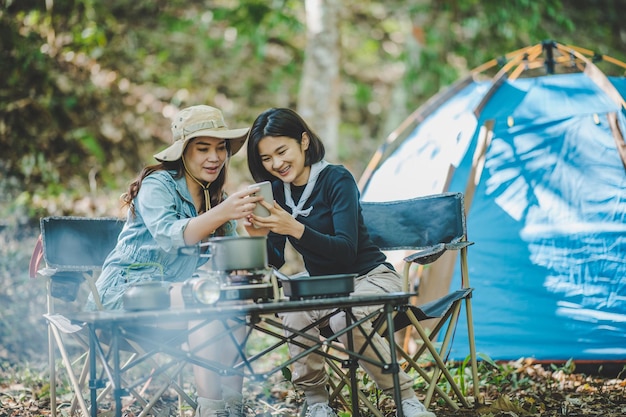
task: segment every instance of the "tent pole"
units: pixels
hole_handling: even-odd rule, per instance
[[[491,142],[495,121],[493,120],[486,120],[481,130],[481,135],[479,139],[479,142],[474,153],[472,165],[468,178],[465,191],[465,214],[467,218],[471,206],[476,187],[480,181],[485,162],[487,150]]]
[[[607,116],[609,123],[616,145],[619,154],[623,165],[626,171],[626,144],[625,140],[618,123],[616,113],[608,113]]]

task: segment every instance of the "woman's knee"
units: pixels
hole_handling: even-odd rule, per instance
[[[346,315],[344,311],[342,311],[332,316],[329,320],[329,325],[333,332],[336,333],[346,328]]]
[[[290,312],[279,315],[284,326],[289,328],[300,329],[305,327],[314,322],[314,320],[308,312]]]

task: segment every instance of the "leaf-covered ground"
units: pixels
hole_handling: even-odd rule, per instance
[[[553,365],[540,364],[527,360],[496,364],[484,359],[479,368],[480,395],[471,409],[454,410],[437,400],[430,407],[438,417],[447,417],[584,416],[602,416],[611,417],[626,416],[626,367],[622,364],[585,366],[573,363]],[[37,234],[28,228],[21,228],[18,233],[7,233],[0,228],[0,307],[0,417],[20,417],[51,416],[46,365],[46,340],[45,323],[41,318],[45,310],[45,286],[43,281],[30,279],[27,275],[28,263]],[[271,380],[261,383],[246,382],[245,398],[249,417],[297,416],[301,408],[302,398],[281,375],[274,375]],[[376,403],[385,417],[395,416],[394,402],[376,392],[370,384],[364,384],[368,398]],[[176,395],[169,395],[158,407],[160,417],[178,415]],[[66,416],[71,395],[61,383],[59,391],[60,416]],[[136,417],[140,409],[132,403],[125,411],[125,417]],[[339,417],[347,417],[351,415],[343,406],[335,404]],[[113,415],[103,402],[101,417]],[[420,380],[416,377],[416,391],[418,396],[423,394]],[[188,407],[183,409],[184,417],[191,417],[194,411]],[[362,411],[362,417],[370,417],[369,413]],[[193,386],[185,388],[193,393]]]
[[[597,371],[590,374],[575,371],[572,363],[560,367],[541,365],[528,360],[495,365],[482,364],[479,378],[481,382],[481,396],[471,409],[455,410],[437,400],[431,407],[438,417],[504,417],[527,416],[596,416],[617,417],[626,415],[626,382],[619,371],[611,371],[614,375],[603,375]],[[0,417],[30,417],[51,415],[47,383],[44,373],[37,374],[30,370],[19,370],[3,368],[0,387]],[[262,383],[246,383],[245,394],[248,416],[262,417],[277,416],[297,416],[301,410],[302,399],[280,375],[272,380]],[[376,403],[386,417],[395,416],[395,410],[392,401],[371,389],[365,394]],[[175,395],[168,395],[157,407],[159,417],[177,415],[177,401]],[[70,394],[66,392],[58,396],[62,405],[60,415],[67,415]],[[124,412],[125,417],[136,417],[141,410],[134,404],[128,404]],[[113,416],[110,405],[104,401],[100,416]],[[339,417],[351,416],[350,412],[336,403]],[[192,416],[193,412],[189,407],[183,409],[184,416]],[[362,416],[372,415],[363,409]]]

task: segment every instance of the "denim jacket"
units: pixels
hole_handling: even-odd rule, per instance
[[[105,309],[123,309],[122,295],[130,285],[138,282],[161,280],[174,282],[189,279],[196,269],[206,262],[206,258],[178,254],[178,250],[185,245],[183,233],[190,219],[198,215],[184,177],[176,179],[173,172],[157,171],[144,178],[137,196],[134,200],[135,216],[129,211],[126,222],[118,238],[118,242],[103,264],[103,269],[96,286]],[[226,235],[236,235],[236,221],[229,221],[226,225]],[[86,307],[91,310],[96,309],[91,294]]]

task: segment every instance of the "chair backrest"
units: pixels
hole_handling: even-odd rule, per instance
[[[40,222],[42,235],[43,257],[48,268],[52,268],[58,271],[81,271],[85,272],[100,270],[105,259],[116,244],[118,236],[124,224],[123,220],[107,217],[95,218],[64,216],[42,218]]]
[[[361,202],[365,224],[375,244],[383,250],[421,249],[442,243],[455,243],[465,239],[466,231],[463,193],[445,193],[403,200],[384,202]]]

